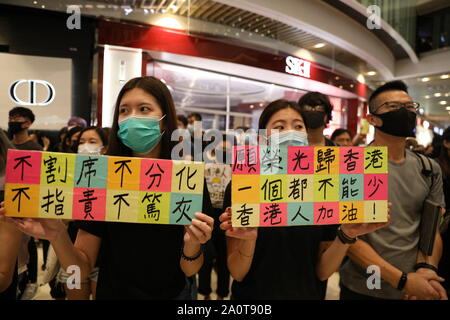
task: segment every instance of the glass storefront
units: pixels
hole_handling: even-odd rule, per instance
[[[278,99],[297,101],[306,91],[274,84],[264,81],[251,80],[204,70],[162,62],[153,62],[148,68],[148,74],[157,77],[167,84],[170,89],[174,99],[178,114],[188,115],[193,112],[201,114],[203,123],[203,129],[218,129],[224,131],[241,127],[258,128],[258,119],[264,108],[269,103]],[[333,118],[325,132],[328,136],[337,128],[346,127],[346,100],[334,97],[329,97],[333,105]]]

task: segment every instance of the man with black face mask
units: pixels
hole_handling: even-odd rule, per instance
[[[35,117],[33,113],[30,109],[23,107],[16,107],[11,109],[9,113],[8,134],[16,148],[22,150],[37,150],[41,151],[42,147],[31,139],[28,131],[30,127],[34,121]]]
[[[332,118],[332,110],[333,108],[327,96],[318,92],[309,92],[300,98],[298,103],[301,109],[303,119],[307,130],[308,138],[308,146],[337,146],[334,142],[326,138],[323,134],[326,125]]]
[[[442,242],[439,232],[436,233],[432,257],[425,257],[418,248],[420,233],[420,228],[424,200],[429,199],[445,208],[445,204],[442,189],[442,175],[438,164],[431,159],[432,174],[428,176],[422,173],[423,166],[420,158],[405,148],[406,137],[413,136],[416,123],[416,116],[419,106],[408,94],[406,85],[400,81],[393,81],[386,84],[374,91],[369,100],[369,114],[366,119],[375,127],[375,137],[372,146],[388,146],[388,170],[389,200],[392,204],[390,224],[386,227],[363,236],[351,246],[348,252],[349,258],[340,269],[341,300],[409,299],[448,299],[442,284],[443,279],[439,277],[437,268],[442,252]],[[373,280],[377,276],[366,271],[369,266],[377,266],[379,278],[377,286]]]

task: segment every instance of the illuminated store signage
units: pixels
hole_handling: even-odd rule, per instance
[[[303,77],[310,78],[311,63],[307,61],[297,58],[290,56],[289,55],[286,59],[286,66],[285,71],[290,74],[298,75]]]
[[[13,82],[9,90],[11,100],[17,104],[21,105],[38,106],[45,106],[50,104],[54,100],[55,96],[55,90],[52,84],[46,81],[42,80],[20,80]],[[27,101],[23,101],[18,97],[17,90],[20,86],[28,86],[28,94]],[[42,88],[46,89],[47,91],[45,98],[39,101],[37,99],[37,89],[42,90]]]

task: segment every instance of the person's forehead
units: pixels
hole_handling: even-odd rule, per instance
[[[380,102],[380,104],[391,101],[402,102],[407,102],[412,101],[411,97],[407,92],[399,90],[389,90],[391,91],[386,91],[380,94],[376,97],[377,102]]]
[[[346,139],[350,138],[350,135],[346,132],[345,132],[341,133],[341,134],[337,136],[337,139]]]
[[[271,118],[271,121],[284,120],[303,120],[299,112],[291,108],[284,108],[286,109],[282,109],[273,114]]]

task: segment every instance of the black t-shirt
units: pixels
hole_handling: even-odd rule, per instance
[[[232,298],[239,300],[317,300],[324,299],[327,281],[321,281],[317,278],[315,270],[321,241],[331,241],[335,239],[337,226],[332,226],[307,226],[285,227],[259,227],[258,232],[258,237],[251,267],[242,282],[233,281],[232,288]],[[225,191],[224,208],[231,205],[231,182]]]
[[[325,137],[325,146],[338,146],[335,142]]]
[[[186,284],[186,278],[180,266],[181,251],[183,244],[184,226],[148,224],[101,222],[92,222],[78,221],[77,226],[81,229],[101,238],[102,240],[99,254],[102,258],[98,261],[99,269],[99,275],[97,287],[97,299],[172,299],[178,296]],[[212,208],[205,181],[203,201],[203,213],[212,216]]]
[[[30,140],[22,144],[15,144],[15,147],[20,150],[32,150],[41,151],[43,150],[42,146],[38,144],[32,140]]]

